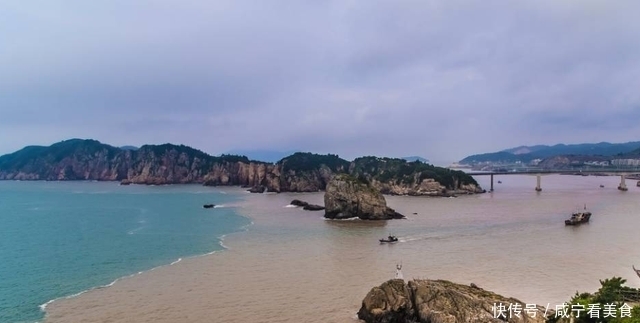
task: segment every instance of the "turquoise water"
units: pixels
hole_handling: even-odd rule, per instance
[[[39,306],[53,299],[71,295],[99,286],[107,285],[118,278],[174,262],[182,257],[207,253],[222,249],[219,237],[239,230],[250,223],[249,219],[237,215],[231,206],[240,196],[226,193],[221,190],[194,185],[162,186],[120,186],[115,183],[99,182],[0,182],[0,322],[34,322],[42,319],[44,314]],[[224,206],[211,209],[201,208],[206,202]]]

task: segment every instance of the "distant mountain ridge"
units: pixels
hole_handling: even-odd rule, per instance
[[[563,144],[559,144],[551,146],[546,145],[522,146],[512,148],[497,152],[472,155],[464,158],[458,163],[463,164],[494,163],[500,163],[498,162],[509,163],[520,162],[527,163],[537,159],[543,159],[557,156],[570,155],[601,156],[607,156],[624,155],[640,148],[640,141],[623,143],[611,143],[605,142],[595,143],[573,144],[567,145]]]
[[[236,185],[252,187],[257,191],[288,192],[313,192],[325,189],[328,182],[334,174],[346,173],[367,182],[387,194],[420,195],[447,195],[459,193],[476,193],[482,191],[475,180],[465,173],[418,162],[410,162],[395,158],[361,157],[351,162],[332,154],[323,155],[297,152],[274,163],[251,160],[247,156],[231,155],[212,156],[202,151],[183,145],[166,144],[158,145],[144,145],[136,150],[123,149],[104,144],[94,140],[71,139],[48,146],[29,146],[10,154],[0,156],[0,180],[86,180],[119,181],[124,184],[158,184],[200,183],[206,185]]]

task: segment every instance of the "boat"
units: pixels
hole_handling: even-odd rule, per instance
[[[216,205],[214,204],[205,204],[204,203],[203,208],[212,208]]]
[[[603,186],[601,183],[600,188],[604,188],[604,184]]]
[[[393,243],[398,241],[398,238],[396,236],[390,235],[385,239],[379,239],[380,243]]]
[[[636,269],[634,265],[632,265],[633,270],[635,271],[638,276],[639,278],[640,276],[640,270]]]
[[[640,181],[637,181],[637,187],[640,187]]]
[[[496,182],[499,184],[503,183],[499,180],[499,181]]]
[[[577,212],[573,213],[570,219],[566,220],[565,221],[565,225],[576,225],[584,223],[588,223],[590,218],[592,214],[586,210],[586,204],[582,212]]]

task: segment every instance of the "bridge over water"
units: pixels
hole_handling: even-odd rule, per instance
[[[491,184],[490,191],[494,191],[494,175],[535,175],[537,178],[537,183],[535,190],[539,192],[542,190],[541,185],[541,175],[557,174],[580,175],[586,176],[591,175],[610,176],[619,175],[621,179],[618,189],[624,191],[628,190],[626,185],[625,178],[630,175],[640,175],[640,169],[635,168],[633,169],[570,169],[572,170],[562,169],[555,170],[549,169],[527,169],[511,171],[475,171],[467,172],[468,175],[477,176],[491,176]]]

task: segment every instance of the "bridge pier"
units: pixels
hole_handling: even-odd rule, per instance
[[[625,182],[625,175],[621,175],[621,181],[618,187],[618,190],[625,191],[629,190],[628,189]]]
[[[491,174],[490,177],[491,179],[491,183],[490,192],[493,192],[494,190],[494,174]]]
[[[541,175],[539,174],[536,175],[537,181],[537,185],[535,189],[538,192],[542,191],[541,184]]]

